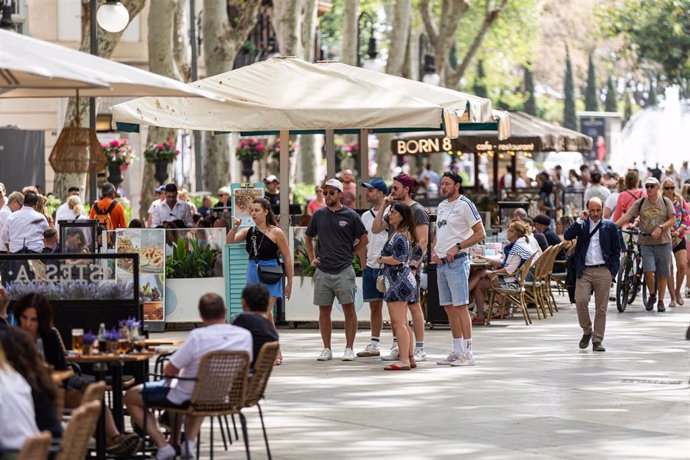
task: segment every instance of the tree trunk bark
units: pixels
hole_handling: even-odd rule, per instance
[[[181,76],[175,61],[175,54],[176,16],[182,15],[184,0],[151,0],[148,21],[148,40],[149,68],[151,72],[175,79],[180,80]],[[145,219],[150,204],[155,198],[154,190],[159,185],[154,176],[155,170],[155,164],[146,162],[142,179],[142,194],[140,206],[140,218]],[[149,127],[146,145],[161,143],[171,139],[176,140],[178,130]]]
[[[64,127],[73,126],[88,127],[89,113],[88,98],[80,98],[79,120],[76,119],[76,98],[69,98]],[[86,174],[56,173],[53,189],[55,195],[64,199],[67,195],[67,189],[71,186],[85,187],[86,181]],[[123,32],[111,33],[99,28],[98,33],[98,53],[100,57],[110,58]],[[90,54],[90,1],[82,0],[81,18],[82,40],[79,50]],[[130,22],[141,12],[144,7],[146,0],[132,0],[124,3],[129,13]]]
[[[177,0],[181,2],[180,6],[175,9],[173,33],[174,62],[184,82],[190,82],[192,77],[191,73],[191,52],[189,40],[189,9],[190,7],[189,0]]]
[[[213,76],[231,70],[238,51],[245,41],[249,33],[256,24],[262,0],[203,0],[204,12],[202,18],[203,40],[203,53],[205,61],[207,76]],[[229,167],[229,153],[230,143],[228,134],[214,135],[210,133],[205,133],[205,141],[207,152],[206,161],[204,165],[204,187],[209,190],[214,191],[230,182],[231,178]]]
[[[357,64],[357,56],[359,51],[357,48],[357,36],[358,28],[357,24],[358,14],[358,1],[354,0],[344,0],[343,5],[343,20],[342,43],[342,62],[346,64],[356,66]]]
[[[299,138],[299,147],[295,158],[300,166],[297,170],[296,180],[303,183],[312,184],[316,182],[316,172],[315,168],[316,160],[316,140],[315,135],[301,135]],[[305,0],[304,15],[304,21],[302,25],[302,46],[304,50],[304,59],[309,62],[313,62],[319,57],[315,55],[315,43],[318,0]]]
[[[300,58],[304,58],[304,48],[301,40],[302,36],[303,13],[304,5],[307,0],[282,0],[273,2],[273,11],[271,15],[271,22],[275,31],[280,53],[285,56],[295,56]]]

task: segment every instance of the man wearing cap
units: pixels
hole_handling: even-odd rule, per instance
[[[421,257],[411,259],[409,266],[415,275],[417,290],[416,301],[408,304],[412,317],[415,339],[415,349],[414,356],[416,361],[426,361],[424,346],[425,320],[419,300],[420,292],[420,280],[419,267],[427,250],[429,231],[429,216],[426,208],[411,198],[415,185],[415,180],[407,174],[400,174],[394,178],[390,193],[384,200],[384,207],[388,207],[393,201],[399,201],[410,206],[415,223],[419,244],[421,248]],[[389,227],[387,213],[383,212],[377,214],[372,226],[372,231],[377,234],[386,230],[391,231]],[[399,356],[397,344],[394,337],[394,343],[390,354],[381,358],[386,361],[397,361]],[[414,254],[420,254],[416,250]]]
[[[365,357],[380,356],[380,336],[383,324],[382,310],[383,306],[383,293],[376,288],[376,281],[381,272],[381,267],[377,260],[387,240],[387,231],[376,234],[372,232],[372,226],[377,213],[383,208],[383,201],[388,192],[387,186],[382,179],[376,178],[368,182],[360,184],[366,189],[366,201],[373,207],[362,215],[361,219],[368,234],[368,243],[359,255],[361,266],[365,267],[362,280],[363,286],[363,301],[369,303],[370,309],[371,335],[371,342],[364,350],[357,353],[357,357]]]
[[[80,188],[72,186],[68,188],[68,192],[64,203],[59,206],[56,211],[55,217],[56,227],[58,234],[60,229],[59,222],[63,220],[71,220],[76,219],[72,210],[71,211],[67,202],[70,196],[80,196]]]
[[[453,339],[453,351],[444,359],[436,362],[440,365],[463,366],[473,366],[475,363],[472,346],[472,321],[468,310],[469,296],[469,278],[470,270],[469,249],[486,238],[481,216],[472,202],[462,194],[462,178],[455,173],[445,172],[441,180],[441,195],[445,198],[437,207],[437,230],[432,244],[431,259],[437,266],[437,280],[439,295],[439,302],[447,314]]]
[[[367,232],[360,217],[354,210],[344,207],[340,202],[343,188],[342,183],[336,179],[330,179],[323,185],[326,207],[317,210],[311,218],[305,234],[305,248],[311,264],[316,268],[314,276],[314,304],[319,306],[319,327],[324,347],[318,359],[320,361],[332,360],[331,339],[331,314],[333,301],[336,296],[342,307],[345,317],[346,348],[342,360],[351,362],[355,357],[353,348],[357,327],[357,317],[354,305],[356,289],[356,279],[352,263],[354,256],[364,250],[368,242]],[[313,239],[318,236],[317,246],[315,254]]]
[[[158,227],[164,222],[180,220],[184,222],[186,227],[191,228],[194,224],[190,205],[186,202],[182,201],[178,199],[178,191],[177,187],[174,183],[170,183],[165,186],[165,199],[155,208],[152,220],[153,227]]]
[[[110,230],[120,228],[126,228],[127,224],[124,207],[121,203],[115,201],[116,188],[113,184],[106,182],[102,187],[101,191],[102,199],[94,203],[94,204],[91,208],[89,216],[90,219],[96,219],[98,215],[110,215],[110,220],[113,227],[106,230]],[[97,214],[97,208],[99,212]]]
[[[639,228],[642,232],[638,239],[645,277],[650,294],[646,307],[647,311],[653,310],[655,303],[659,312],[664,312],[665,308],[663,300],[672,259],[671,229],[675,225],[676,219],[673,203],[667,198],[662,196],[660,192],[660,182],[654,177],[649,177],[644,181],[647,197],[638,199],[625,214],[615,223],[619,227],[639,216]],[[655,274],[657,287],[655,291]]]
[[[266,186],[265,195],[264,197],[270,202],[272,210],[275,215],[280,215],[280,204],[279,179],[274,175],[270,175],[263,180]]]
[[[152,222],[156,207],[165,199],[165,185],[161,185],[156,187],[155,191],[156,195],[156,198],[149,206],[147,218],[146,222],[146,226],[149,228],[153,227]]]
[[[603,218],[603,204],[600,198],[594,197],[586,203],[587,209],[583,211],[581,217],[564,232],[564,238],[569,241],[577,239],[573,255],[575,262],[576,281],[575,298],[579,324],[583,331],[583,335],[579,343],[579,349],[586,349],[591,339],[593,347],[593,351],[604,352],[603,341],[606,323],[606,316],[612,279],[616,276],[620,265],[620,240],[617,228],[611,221]],[[593,292],[595,299],[595,316],[593,326],[590,316],[588,306]]]
[[[213,213],[218,219],[222,219],[228,223],[232,222],[231,203],[231,199],[230,190],[227,186],[222,186],[218,191],[218,201],[213,207]]]

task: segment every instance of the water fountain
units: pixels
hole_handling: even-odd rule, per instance
[[[614,145],[609,163],[615,171],[623,172],[632,167],[636,164],[638,169],[642,169],[644,163],[652,168],[657,162],[662,169],[671,164],[678,169],[683,161],[690,159],[690,146],[685,136],[690,130],[690,106],[687,101],[680,101],[678,87],[670,87],[665,90],[665,96],[663,104],[659,107],[642,110],[634,115],[625,126],[621,132],[619,140]]]

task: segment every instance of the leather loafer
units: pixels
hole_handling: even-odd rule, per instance
[[[593,334],[583,334],[583,335],[579,343],[579,348],[582,349],[586,349],[589,345],[592,335]]]
[[[600,352],[605,352],[606,350],[600,342],[593,342],[593,351]]]

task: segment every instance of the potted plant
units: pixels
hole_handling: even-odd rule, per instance
[[[250,178],[253,174],[253,162],[256,160],[261,160],[266,152],[266,147],[263,141],[253,138],[249,138],[247,139],[241,139],[236,149],[236,156],[242,163],[243,167],[242,174],[246,177],[246,181],[249,182]]]
[[[274,159],[279,160],[280,156],[280,139],[276,139],[271,145],[268,150],[268,155]],[[290,156],[294,153],[298,144],[293,142],[292,140],[288,140],[288,152]]]
[[[195,307],[201,294],[200,287],[203,283],[203,292],[215,292],[225,299],[225,279],[222,275],[222,271],[216,271],[217,263],[221,254],[220,250],[209,244],[197,239],[179,238],[171,254],[166,260],[166,291],[165,300],[166,322],[198,322],[198,313]],[[224,239],[224,233],[221,229],[216,236]]]
[[[106,352],[113,354],[117,353],[118,348],[118,344],[120,337],[120,333],[117,329],[113,329],[105,332],[105,336],[106,342]]]
[[[174,140],[169,140],[164,143],[156,144],[152,144],[145,150],[144,154],[145,160],[156,164],[156,170],[154,176],[159,182],[160,184],[164,183],[168,176],[167,169],[168,164],[175,160],[179,156],[180,152],[177,148]]]
[[[89,331],[83,336],[83,355],[90,355],[92,352],[93,345],[96,341],[97,339],[96,335],[95,335]]]
[[[121,172],[127,169],[128,167],[136,158],[134,150],[129,143],[128,139],[115,139],[108,143],[102,145],[104,154],[106,158],[109,174],[108,181],[112,183],[117,187],[122,181],[122,177]]]

